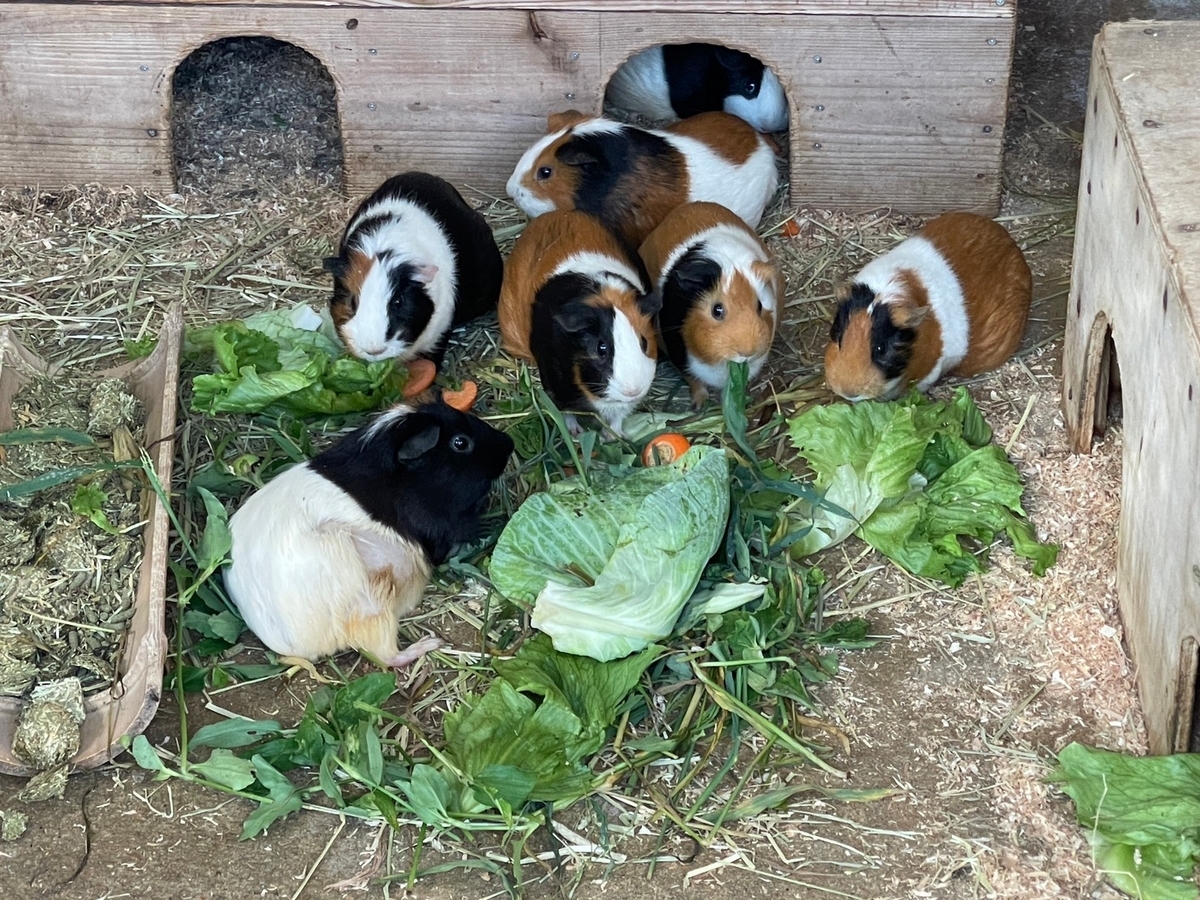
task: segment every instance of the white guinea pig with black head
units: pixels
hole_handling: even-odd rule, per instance
[[[531,218],[556,210],[579,209],[594,216],[635,250],[674,208],[691,201],[710,201],[724,205],[755,228],[779,184],[774,151],[764,138],[743,120],[722,112],[703,113],[673,124],[662,130],[641,129],[600,117],[588,117],[574,110],[549,116],[549,133],[525,153],[507,183],[508,195]]]
[[[686,118],[703,112],[720,110],[739,117],[761,132],[774,132],[788,128],[789,108],[783,88],[774,72],[753,56],[735,49],[704,43],[688,43],[652,47],[635,55],[619,68],[610,81],[606,93],[606,102],[623,111],[656,120]]]
[[[945,374],[971,376],[998,367],[1014,354],[1024,334],[1032,299],[1032,275],[1020,249],[1004,227],[988,218],[962,211],[938,216],[917,233],[865,266],[850,284],[842,289],[825,356],[825,380],[832,391],[849,400],[895,399],[914,383],[923,392]]]
[[[340,337],[352,354],[370,361],[392,358],[406,361],[422,355],[440,364],[450,329],[495,308],[502,276],[503,262],[491,230],[483,216],[468,205],[456,189],[443,179],[419,171],[393,176],[360,204],[347,225],[337,256],[325,259],[325,268],[335,277],[330,312]]]
[[[712,203],[689,203],[673,211],[639,248],[654,290],[662,299],[657,323],[662,346],[689,384],[693,406],[699,408],[707,401],[710,388],[720,390],[727,384],[729,362],[747,362],[750,379],[757,376],[767,358],[774,336],[782,298],[783,278],[778,265],[757,234],[729,210]]]
[[[397,645],[397,620],[417,607],[433,567],[446,559],[455,546],[473,539],[493,481],[501,474],[513,449],[512,439],[477,418],[457,411],[440,400],[415,407],[397,406],[312,459],[285,471],[255,493],[231,516],[232,563],[223,576],[228,593],[249,627],[275,653],[314,660],[344,649],[366,650],[386,666],[404,666],[438,644],[426,639],[401,652]]]
[[[658,302],[649,292],[646,274],[640,260],[595,218],[581,211],[553,212],[532,220],[518,239],[509,258],[499,304],[499,317],[504,348],[516,356],[536,360],[544,387],[560,409],[595,411],[619,436],[622,421],[648,394],[655,372],[657,356],[652,320]],[[579,427],[571,416],[573,431]]]

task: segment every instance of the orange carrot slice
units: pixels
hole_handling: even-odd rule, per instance
[[[474,404],[478,394],[478,385],[472,381],[465,381],[460,391],[443,391],[442,397],[446,404],[457,410],[465,413],[470,411]]]
[[[665,433],[650,440],[643,449],[641,459],[644,466],[663,465],[672,463],[685,454],[691,445],[687,438],[677,433]]]
[[[408,377],[402,392],[405,398],[413,398],[431,386],[437,374],[437,367],[430,359],[418,358],[407,363]]]

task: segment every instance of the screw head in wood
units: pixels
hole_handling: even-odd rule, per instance
[[[353,30],[357,28],[359,23],[357,18],[350,18],[346,23],[347,30]]]
[[[368,103],[367,106],[368,110],[373,111],[377,110],[377,104],[372,102],[373,103]]]
[[[821,63],[823,58],[819,55],[814,55],[812,60],[816,63]]]
[[[148,72],[149,70],[149,66],[144,64],[139,66],[140,71],[144,72]]]
[[[987,45],[994,46],[998,44],[998,40],[995,38],[987,38]]]
[[[820,112],[825,111],[825,106],[821,104],[819,104],[815,106],[816,111]]]

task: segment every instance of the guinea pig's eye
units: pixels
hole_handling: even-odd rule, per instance
[[[451,439],[450,444],[452,451],[463,454],[469,453],[473,448],[474,444],[472,439],[468,435],[458,434]]]
[[[757,314],[761,316],[763,312],[763,305],[761,299],[757,303]]]
[[[602,357],[608,356],[610,349],[608,342],[604,340],[600,340],[597,344],[597,354]]]
[[[552,168],[548,166],[542,166],[537,169],[535,177],[539,181],[543,181],[550,178],[553,172]]]
[[[752,95],[758,90],[758,82],[751,80],[746,85],[748,93]]]
[[[726,310],[723,304],[718,302],[712,308],[712,314],[713,318],[720,321],[724,319],[726,315]]]
[[[648,341],[644,336],[640,338],[640,345],[641,349],[644,353],[648,351]]]

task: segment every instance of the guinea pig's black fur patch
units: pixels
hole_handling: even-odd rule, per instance
[[[706,246],[701,242],[690,247],[672,268],[663,284],[662,293],[662,307],[659,313],[659,327],[669,358],[682,372],[686,364],[687,352],[683,334],[683,325],[697,298],[711,290],[718,282],[721,276],[721,266],[703,254]]]
[[[610,307],[589,305],[585,300],[599,291],[600,283],[586,275],[568,272],[552,277],[536,292],[532,312],[530,348],[537,362],[543,385],[557,404],[564,409],[589,408],[583,388],[595,395],[603,394],[612,376],[613,360],[612,336],[614,312]]]
[[[763,64],[748,54],[732,49],[704,43],[690,43],[662,46],[664,72],[668,86],[670,104],[678,116],[684,118],[704,112],[722,110],[725,97],[736,94],[752,99],[758,95],[762,80]]]
[[[855,312],[871,310],[871,361],[889,380],[900,376],[906,369],[911,358],[917,330],[896,325],[892,320],[886,304],[876,304],[872,310],[871,305],[875,300],[875,293],[866,284],[856,283],[851,287],[849,295],[838,307],[831,328],[831,340],[840,346],[851,317]]]
[[[413,342],[423,333],[434,313],[434,304],[425,284],[415,280],[415,267],[408,263],[400,263],[389,270],[388,339],[400,338],[407,343]],[[384,254],[379,254],[380,264],[386,265],[388,261]]]
[[[474,416],[463,414],[440,401],[422,405],[410,413],[363,426],[311,460],[311,468],[350,495],[371,518],[421,546],[432,565],[443,563],[455,546],[474,540],[492,483],[502,472],[514,447],[512,439]]]

